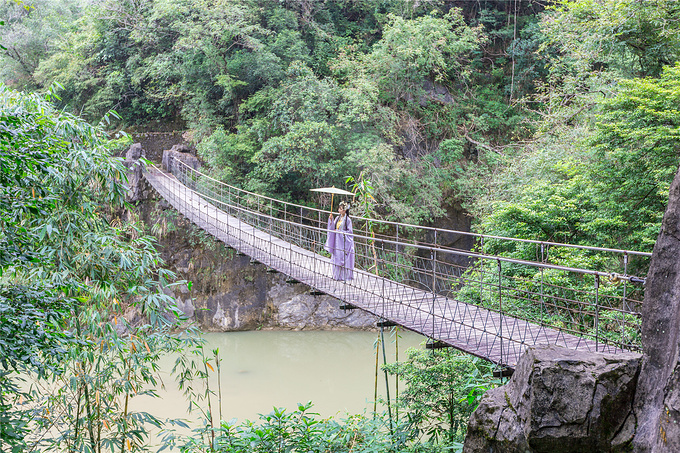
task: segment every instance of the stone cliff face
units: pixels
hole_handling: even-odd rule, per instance
[[[176,272],[180,278],[191,282],[191,289],[186,285],[174,291],[172,295],[177,298],[179,307],[189,316],[193,317],[204,331],[252,330],[262,328],[311,329],[367,329],[375,326],[375,317],[359,310],[347,311],[339,309],[340,301],[329,296],[314,296],[307,285],[290,282],[285,275],[268,271],[264,265],[251,262],[250,257],[241,255],[205,233],[179,214],[163,200],[140,206],[145,223],[157,226],[162,254],[167,266]]]
[[[253,330],[262,328],[305,329],[370,329],[375,327],[376,317],[360,310],[341,310],[339,301],[329,296],[311,296],[309,286],[290,282],[285,275],[269,272],[265,265],[252,263],[249,257],[240,255],[198,228],[176,211],[153,190],[143,177],[141,164],[136,160],[145,152],[134,144],[127,156],[126,165],[129,169],[129,186],[128,199],[135,207],[124,216],[141,219],[158,239],[159,246],[166,268],[176,272],[178,278],[186,280],[189,284],[167,289],[167,293],[176,298],[178,307],[205,331]]]
[[[635,403],[635,410],[638,421],[638,428],[634,442],[635,452],[680,452],[680,362],[679,357],[680,343],[680,170],[676,175],[670,189],[669,202],[662,223],[661,230],[654,248],[646,284],[645,295],[642,311],[642,340],[644,356]]]

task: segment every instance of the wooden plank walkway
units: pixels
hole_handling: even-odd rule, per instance
[[[418,333],[484,359],[513,368],[527,346],[542,344],[556,345],[578,350],[606,352],[621,352],[617,348],[522,320],[405,285],[356,269],[352,281],[336,281],[331,278],[331,264],[329,259],[262,231],[224,212],[178,181],[174,176],[153,169],[145,173],[146,178],[156,191],[186,217],[219,240],[269,267],[322,292]]]

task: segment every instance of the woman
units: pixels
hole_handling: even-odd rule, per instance
[[[353,279],[353,275],[355,255],[352,224],[351,220],[349,216],[350,204],[343,201],[340,203],[338,211],[338,218],[334,220],[333,213],[329,215],[327,240],[324,249],[332,255],[331,261],[332,265],[332,278],[336,280],[349,280]]]

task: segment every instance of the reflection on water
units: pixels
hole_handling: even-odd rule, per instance
[[[273,406],[294,410],[298,403],[314,402],[313,411],[325,417],[371,410],[374,393],[375,357],[374,343],[378,336],[378,332],[301,331],[253,331],[205,334],[205,355],[212,356],[212,349],[219,348],[222,364],[221,376],[222,386],[222,411],[224,419],[256,420],[261,413],[269,413]],[[161,366],[169,372],[164,373],[165,390],[160,390],[158,399],[139,397],[133,403],[136,410],[144,410],[162,418],[181,418],[197,420],[198,414],[187,414],[188,404],[169,375],[174,359],[169,357]],[[399,331],[399,358],[403,360],[406,347],[420,347],[424,337],[410,332]],[[395,336],[385,332],[386,349],[389,361],[395,361]],[[380,372],[378,386],[381,396],[385,393],[384,373]],[[213,397],[213,413],[218,414],[216,397]],[[216,378],[211,383],[213,390],[217,391]],[[382,351],[379,359],[382,365]]]

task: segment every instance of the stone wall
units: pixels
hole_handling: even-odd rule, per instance
[[[146,151],[148,159],[156,163],[161,161],[163,151],[177,144],[188,145],[184,137],[186,131],[170,131],[166,132],[133,132],[131,135],[133,140],[141,145]]]

